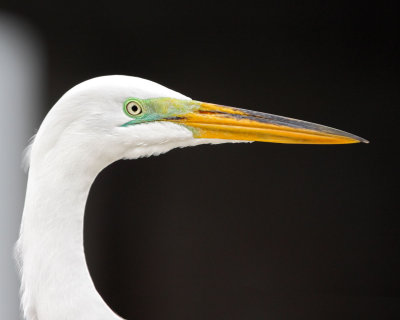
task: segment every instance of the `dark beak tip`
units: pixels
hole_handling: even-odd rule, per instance
[[[370,142],[370,141],[363,138],[359,137],[358,141],[361,143],[369,144]]]

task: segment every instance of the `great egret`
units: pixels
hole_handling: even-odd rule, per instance
[[[361,138],[345,132],[316,124],[264,113],[196,101],[158,84],[141,78],[115,75],[95,78],[82,83],[69,90],[54,106],[45,118],[27,152],[26,161],[30,165],[25,203],[19,239],[16,245],[16,253],[21,275],[21,302],[24,315],[27,320],[83,319],[110,320],[121,319],[106,304],[96,290],[86,265],[83,242],[83,226],[85,205],[90,187],[98,173],[109,164],[120,159],[132,159],[164,153],[174,148],[181,147],[229,142],[258,141],[285,143],[318,144],[336,144],[368,142]]]

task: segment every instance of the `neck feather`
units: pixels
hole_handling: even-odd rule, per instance
[[[21,288],[23,312],[28,320],[72,319],[97,319],[112,320],[121,319],[106,304],[97,292],[89,274],[85,259],[83,241],[83,232],[84,210],[90,187],[97,175],[111,160],[101,162],[95,154],[91,159],[83,160],[69,153],[67,162],[55,149],[54,154],[49,154],[36,161],[32,161],[28,181],[27,191],[20,235],[17,245],[17,255],[20,262],[22,284]]]

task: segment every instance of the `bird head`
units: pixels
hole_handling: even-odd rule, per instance
[[[166,152],[174,148],[210,143],[238,142],[255,141],[298,144],[341,144],[367,142],[363,138],[332,128],[304,121],[243,109],[196,101],[156,83],[136,77],[122,76],[105,76],[92,79],[82,83],[69,90],[55,105],[44,120],[37,137],[48,150],[58,145],[71,155],[76,149],[85,149],[95,157],[108,157],[110,162],[122,158],[136,158]]]

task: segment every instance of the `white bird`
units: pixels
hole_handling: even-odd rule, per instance
[[[328,144],[368,142],[361,138],[338,130],[307,122],[258,112],[195,101],[181,94],[153,82],[139,78],[126,76],[105,76],[86,81],[69,90],[54,106],[45,118],[27,152],[26,160],[30,167],[24,208],[19,238],[16,245],[16,254],[21,276],[21,301],[24,317],[28,320],[95,320],[112,320],[121,319],[106,304],[96,290],[89,273],[85,259],[83,240],[84,211],[90,187],[99,172],[108,165],[119,159],[132,159],[164,153],[174,148],[228,142],[261,141],[287,143]]]

